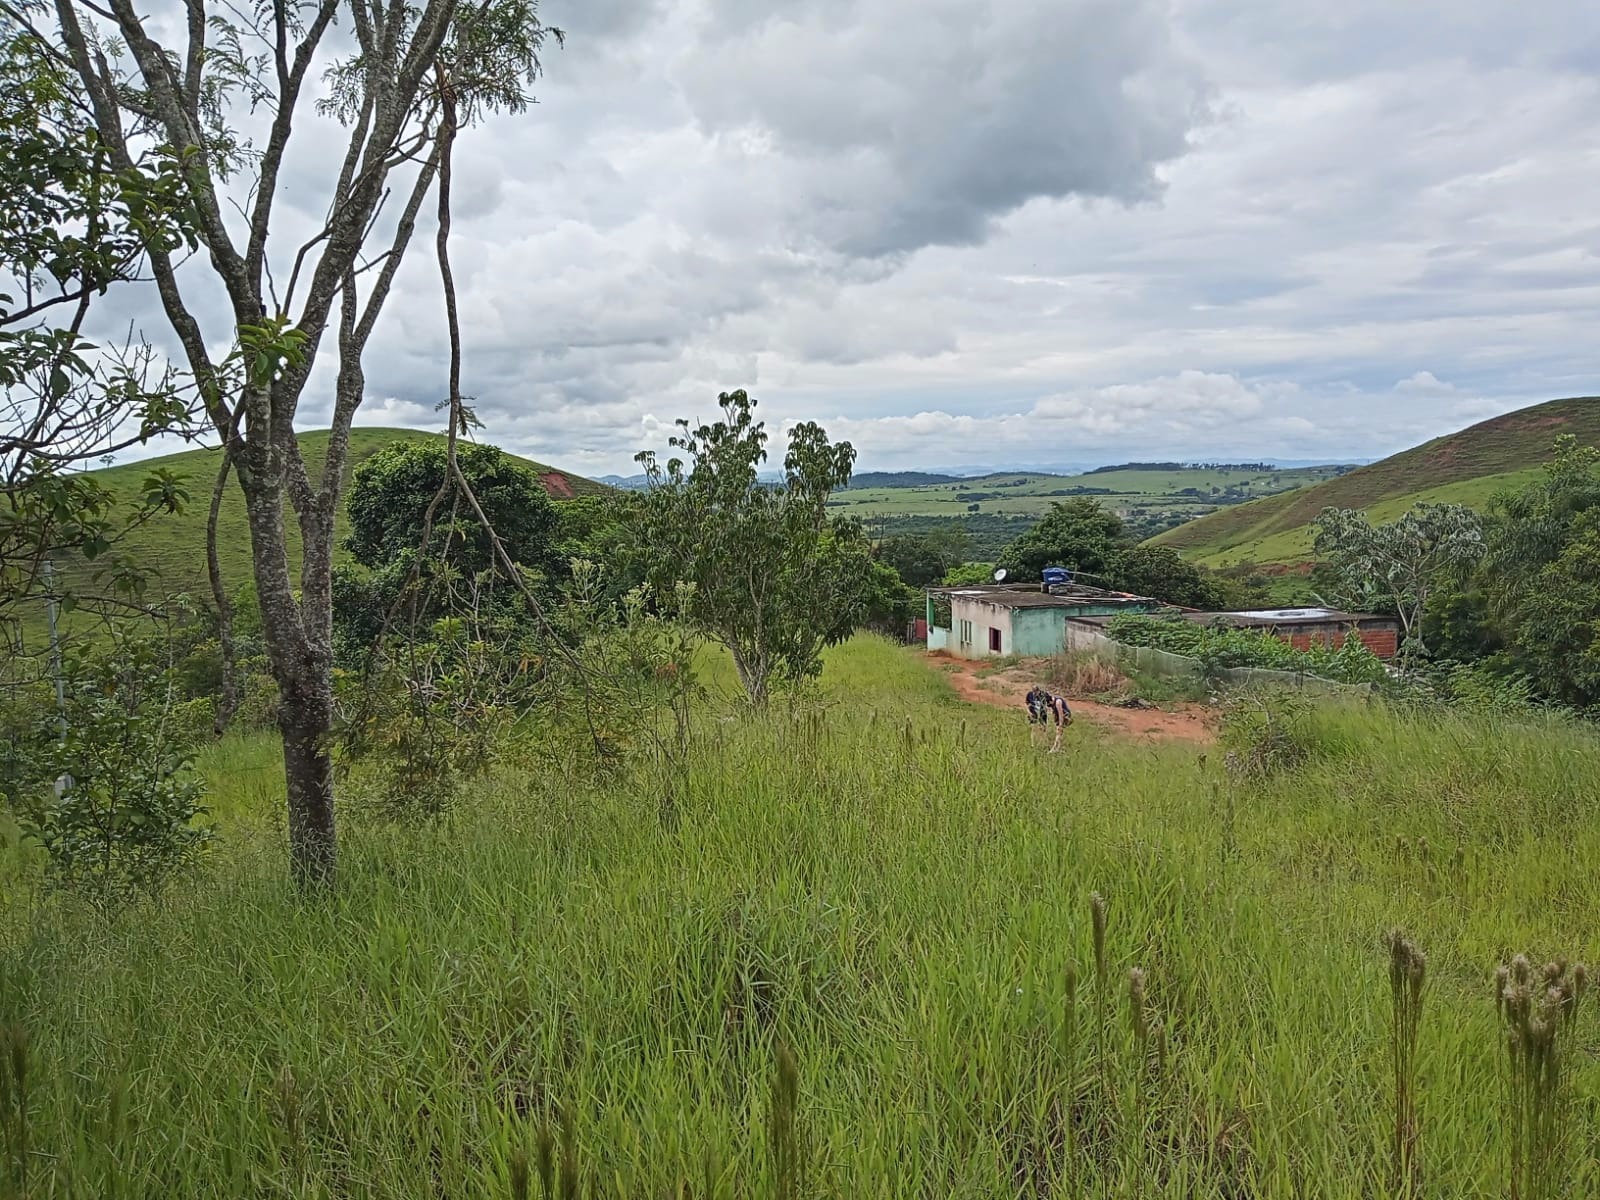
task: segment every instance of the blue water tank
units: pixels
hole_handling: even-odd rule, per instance
[[[1071,574],[1067,569],[1055,566],[1044,568],[1042,575],[1042,581],[1046,587],[1068,584],[1071,580]]]

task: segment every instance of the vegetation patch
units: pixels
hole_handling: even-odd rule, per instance
[[[1221,626],[1210,626],[1179,618],[1121,615],[1109,622],[1108,632],[1112,639],[1125,645],[1150,647],[1197,660],[1208,671],[1223,668],[1254,668],[1308,674],[1336,682],[1376,684],[1384,682],[1389,676],[1380,659],[1355,636],[1347,637],[1338,647],[1316,644],[1303,651],[1267,632]]]

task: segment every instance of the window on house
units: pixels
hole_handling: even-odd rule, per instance
[[[973,641],[973,627],[971,622],[967,620],[961,620],[959,623],[959,640],[961,645],[971,645]]]
[[[991,653],[999,654],[1002,650],[1002,638],[1001,629],[990,627],[988,631],[989,635],[989,649]]]

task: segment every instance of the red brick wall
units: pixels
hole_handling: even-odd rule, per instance
[[[1342,645],[1347,635],[1343,628],[1323,627],[1310,629],[1303,627],[1279,635],[1297,650],[1308,651],[1315,642],[1336,646]],[[1383,659],[1393,658],[1398,652],[1398,633],[1393,627],[1371,627],[1357,629],[1357,636],[1374,654]]]
[[[1398,633],[1394,628],[1387,629],[1366,629],[1358,631],[1362,642],[1380,658],[1387,659],[1395,657],[1398,651]]]

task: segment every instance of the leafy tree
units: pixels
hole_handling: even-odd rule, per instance
[[[867,566],[867,599],[861,624],[866,628],[897,638],[903,638],[911,622],[923,613],[923,597],[921,592],[906,583],[893,567],[880,560],[873,560]]]
[[[139,277],[149,248],[192,248],[193,233],[180,200],[176,163],[158,147],[145,149],[129,166],[119,168],[83,115],[85,97],[79,79],[45,40],[16,18],[38,13],[31,4],[13,13],[0,6],[0,431],[0,621],[41,590],[43,563],[62,558],[95,564],[92,577],[80,572],[50,585],[66,605],[136,596],[145,578],[139,564],[113,552],[128,527],[182,507],[187,497],[181,480],[162,468],[150,471],[135,502],[119,509],[107,488],[74,468],[164,432],[192,431],[191,402],[147,346],[133,338],[120,346],[90,344],[81,333],[93,304],[111,288]]]
[[[109,654],[69,665],[65,723],[41,715],[31,735],[13,738],[13,750],[30,750],[6,772],[6,788],[25,836],[42,847],[50,880],[86,892],[95,902],[109,905],[132,891],[156,892],[174,872],[193,861],[213,839],[213,831],[204,822],[203,789],[191,763],[206,701],[180,701],[171,672],[148,643],[124,640]]]
[[[354,472],[347,502],[350,528],[344,544],[357,563],[370,568],[379,568],[421,545],[425,524],[431,524],[430,545],[434,553],[464,575],[487,571],[495,565],[489,530],[450,501],[445,447],[441,441],[420,441],[392,445],[376,453]],[[514,562],[553,574],[560,566],[556,543],[560,518],[541,481],[531,469],[495,446],[468,444],[458,448],[459,463],[498,537]],[[446,498],[436,511],[429,511],[442,489]]]
[[[1423,613],[1424,638],[1432,654],[1440,659],[1461,662],[1472,662],[1500,654],[1507,648],[1500,624],[1491,613],[1489,593],[1475,579],[1460,587],[1440,587],[1431,594]]]
[[[965,562],[970,552],[970,539],[964,529],[954,526],[920,534],[904,534],[887,537],[880,541],[875,552],[876,558],[894,569],[904,583],[913,587],[921,587],[938,582],[953,568]]]
[[[599,572],[593,586],[596,590],[595,602],[620,604],[627,595],[644,584],[647,576],[646,565],[638,559],[630,531],[641,497],[637,492],[625,491],[610,495],[581,496],[558,503],[557,549],[563,563],[580,560],[598,565]]]
[[[1560,439],[1542,477],[1522,488],[1496,497],[1492,507],[1487,553],[1480,578],[1488,599],[1488,607],[1516,657],[1543,694],[1570,704],[1588,706],[1600,702],[1600,530],[1600,449],[1580,445],[1569,435]]]
[[[1185,560],[1169,547],[1138,545],[1119,551],[1112,560],[1109,574],[1117,589],[1151,597],[1179,606],[1202,609],[1220,609],[1227,605],[1227,589],[1218,579]]]
[[[727,647],[751,703],[764,707],[774,682],[797,682],[818,674],[822,648],[846,638],[864,617],[869,598],[870,545],[859,524],[829,519],[826,506],[830,493],[848,483],[856,454],[850,443],[830,443],[820,425],[805,422],[791,429],[782,483],[763,485],[756,475],[766,456],[767,431],[755,417],[756,402],[740,390],[718,396],[723,419],[696,427],[681,419],[669,445],[685,453],[689,462],[674,456],[662,467],[653,451],[636,456],[650,482],[641,500],[634,530],[636,553],[647,564],[651,588],[697,630]]]
[[[1422,616],[1435,589],[1470,570],[1485,553],[1481,521],[1473,511],[1461,505],[1419,504],[1394,523],[1376,527],[1359,511],[1328,508],[1315,520],[1315,551],[1326,560],[1336,585],[1336,601],[1349,607],[1395,613],[1403,630],[1402,652],[1407,655],[1426,653]]]
[[[1541,692],[1561,702],[1585,708],[1600,704],[1600,509],[1591,509],[1575,519],[1559,556],[1536,574],[1537,589],[1528,592],[1515,611],[1512,634],[1519,659],[1528,667]]]
[[[993,564],[975,563],[964,563],[947,571],[942,581],[945,586],[980,585],[987,584],[992,581],[995,568]]]
[[[480,622],[495,620],[506,626],[521,625],[521,601],[515,588],[494,589],[497,561],[490,530],[512,562],[550,581],[564,568],[556,542],[560,518],[536,473],[493,445],[463,445],[458,450],[458,466],[488,518],[488,526],[460,501],[442,441],[400,443],[379,451],[354,471],[347,504],[351,528],[344,542],[359,568],[337,567],[333,576],[335,644],[340,662],[353,666],[362,662],[386,629],[427,640],[433,623],[470,608]]]
[[[1037,579],[1046,566],[1059,565],[1073,571],[1103,578],[1109,574],[1121,547],[1124,531],[1122,520],[1090,497],[1077,497],[1053,503],[1048,515],[1006,547],[998,562],[1015,579]]]
[[[232,474],[245,500],[264,647],[279,692],[292,866],[302,882],[331,881],[336,865],[332,760],[332,611],[334,528],[352,421],[366,393],[363,355],[412,239],[417,215],[436,181],[441,185],[440,247],[448,234],[448,157],[457,129],[494,112],[524,109],[547,35],[532,0],[425,0],[377,5],[341,0],[239,6],[219,0],[187,0],[185,22],[146,19],[130,0],[98,5],[58,0],[47,19],[23,0],[1,0],[6,14],[71,68],[81,86],[97,146],[115,172],[146,175],[138,154],[147,146],[178,184],[177,202],[202,249],[180,274],[177,247],[146,238],[145,255],[169,330],[225,459],[216,495]],[[289,151],[315,116],[344,125],[345,145],[332,150],[325,130],[301,165],[323,171],[325,221],[307,237],[274,209],[287,190],[282,175]],[[300,400],[323,349],[332,359],[331,435],[320,477],[314,480],[294,432]],[[297,588],[290,566],[285,512],[298,523],[302,555]],[[196,301],[206,285],[225,298],[225,325]],[[326,79],[323,99],[313,105],[306,95],[314,70]],[[347,20],[345,38],[327,37],[342,9]],[[245,123],[265,131],[260,146],[246,141]]]

